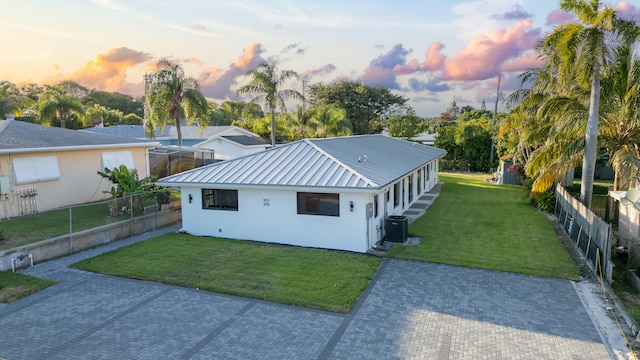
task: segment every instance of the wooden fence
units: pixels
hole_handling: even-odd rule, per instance
[[[597,274],[602,274],[604,278],[608,283],[612,283],[612,277],[613,265],[610,258],[613,239],[613,231],[610,224],[606,222],[597,215],[578,200],[573,197],[558,183],[555,190],[556,196],[556,201],[555,214],[567,233],[585,257],[588,263]]]

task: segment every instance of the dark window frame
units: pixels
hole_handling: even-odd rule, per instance
[[[297,214],[302,215],[330,216],[335,217],[340,217],[340,194],[336,193],[299,192],[296,195],[297,205]]]
[[[239,207],[238,204],[238,190],[228,189],[207,189],[203,188],[201,191],[202,199],[202,209],[211,210],[238,211]]]
[[[379,198],[377,194],[375,195],[374,196],[374,218],[377,218],[379,215]]]
[[[394,208],[398,206],[400,203],[400,182],[398,182],[394,184],[393,190],[394,200],[393,202]]]

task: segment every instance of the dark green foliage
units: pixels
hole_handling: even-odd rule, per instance
[[[555,209],[556,198],[554,190],[549,190],[542,193],[534,194],[531,199],[532,204],[538,209],[546,213],[554,213]]]
[[[394,137],[409,139],[420,133],[423,120],[422,118],[414,114],[407,114],[403,115],[399,114],[394,114],[387,121],[388,130],[390,135]]]
[[[466,122],[457,122],[456,125],[446,126],[438,128],[435,146],[448,151],[443,163],[444,166],[448,166],[449,169],[474,172],[487,171],[490,167],[490,156],[492,136],[491,127],[491,123],[487,120],[477,120]]]
[[[144,117],[144,110],[143,108],[144,104],[142,99],[137,99],[131,96],[113,92],[99,91],[94,89],[89,92],[87,96],[82,99],[84,105],[90,105],[97,104],[111,110],[118,110],[125,114],[135,114],[141,118]]]
[[[375,88],[356,82],[341,82],[333,84],[320,84],[314,85],[309,88],[309,94],[310,102],[313,106],[328,105],[332,105],[345,111],[346,118],[350,120],[353,126],[353,134],[357,135],[379,133],[382,129],[382,121],[387,119],[394,114],[404,114],[411,108],[407,105],[408,99],[402,96],[393,94],[388,88],[381,87]]]

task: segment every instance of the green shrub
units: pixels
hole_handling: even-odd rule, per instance
[[[555,209],[556,198],[554,190],[548,190],[548,191],[541,193],[534,194],[531,201],[536,208],[546,213],[554,213]]]

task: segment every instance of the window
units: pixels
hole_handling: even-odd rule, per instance
[[[410,204],[413,200],[414,195],[413,186],[413,179],[414,175],[412,174],[410,174],[408,180],[408,190],[409,202]]]
[[[426,168],[426,181],[429,181],[430,179],[430,173],[431,163],[429,163]]]
[[[378,195],[374,195],[374,217],[378,218]]]
[[[321,193],[317,193],[297,192],[297,213],[300,214],[314,215],[335,216],[340,216],[339,199],[339,194]]]
[[[208,209],[227,210],[238,211],[238,195],[237,190],[213,189],[202,189],[202,205],[203,209]]]
[[[394,197],[394,207],[396,207],[399,205],[400,199],[400,184],[399,182],[395,184],[394,185],[393,191]]]
[[[424,170],[420,169],[419,168],[417,175],[417,193],[420,194],[422,193],[422,172]]]
[[[121,165],[125,165],[129,170],[135,169],[132,152],[130,151],[121,151],[117,152],[102,152],[102,166],[100,171],[104,171],[105,168],[112,170],[115,168],[119,168]]]
[[[43,156],[39,157],[13,158],[13,173],[14,181],[16,185],[37,183],[42,182],[57,180],[61,177],[58,162],[56,156]]]

